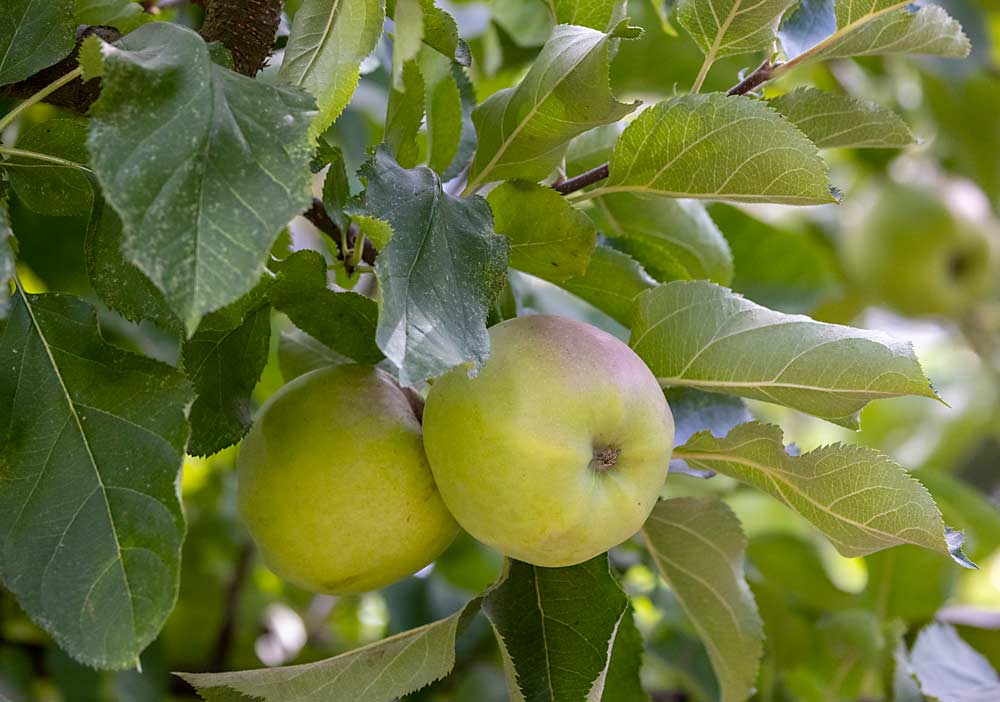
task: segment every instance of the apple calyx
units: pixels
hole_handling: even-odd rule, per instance
[[[593,452],[593,457],[589,465],[591,469],[599,473],[605,472],[611,469],[616,463],[621,453],[621,449],[610,445],[603,447],[594,447]]]

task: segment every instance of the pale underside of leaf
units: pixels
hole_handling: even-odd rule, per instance
[[[763,630],[755,601],[746,582],[743,567],[747,544],[740,523],[729,507],[716,498],[685,497],[665,500],[658,503],[643,528],[643,533],[652,556],[697,629],[709,655],[722,691],[721,702],[741,702],[747,699],[753,690],[763,649]]]
[[[909,344],[896,341],[881,333],[816,322],[802,315],[788,315],[764,308],[724,288],[702,281],[675,281],[639,296],[630,344],[655,373],[663,386],[687,386],[785,405],[848,427],[857,427],[859,411],[871,400],[910,395],[936,398]]]
[[[753,422],[737,426],[722,440],[702,431],[675,451],[675,456],[698,468],[716,471],[752,485],[772,495],[813,523],[845,557],[859,557],[902,544],[912,544],[952,557],[965,567],[971,566],[954,544],[949,544],[940,512],[926,489],[890,458],[874,449],[836,444],[822,447],[800,456],[789,455],[784,446],[780,427]]]

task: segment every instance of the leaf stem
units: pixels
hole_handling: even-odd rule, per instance
[[[705,57],[705,59],[691,88],[691,94],[698,94],[702,87],[710,69],[714,62],[714,57],[710,55]]]
[[[57,90],[73,80],[82,76],[82,66],[77,68],[53,81],[19,104],[12,110],[0,119],[0,134],[23,112],[38,103]]]
[[[0,155],[15,156],[46,162],[58,166],[72,168],[83,171],[89,174],[93,171],[81,164],[57,157],[42,153],[26,150],[8,147],[0,147]],[[20,164],[10,164],[0,161],[0,167],[15,167]]]

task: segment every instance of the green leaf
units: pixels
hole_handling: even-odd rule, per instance
[[[626,611],[619,624],[612,649],[610,663],[605,677],[603,694],[600,698],[601,702],[649,702],[649,696],[641,686],[640,674],[644,645],[642,636],[635,624],[631,605]]]
[[[331,700],[349,700],[353,702],[390,702],[446,676],[454,667],[456,638],[479,609],[481,600],[475,599],[451,616],[325,660],[294,666],[211,674],[177,673],[209,702],[327,702]]]
[[[334,351],[305,332],[296,328],[281,333],[278,349],[278,360],[282,375],[286,382],[313,370],[330,366],[351,363],[351,359]]]
[[[457,24],[450,14],[434,5],[434,0],[406,0],[406,16],[396,18],[397,0],[387,0],[387,14],[397,24],[414,26],[419,21],[421,35],[414,40],[422,41],[428,46],[434,49],[450,60],[454,61],[463,66],[471,66],[471,53],[467,44],[459,38]],[[408,60],[416,55],[416,49],[407,48],[404,52]],[[414,39],[407,39],[409,43]]]
[[[635,30],[623,22],[608,33],[570,25],[558,25],[519,86],[496,92],[472,113],[478,139],[478,147],[470,170],[468,192],[475,192],[480,186],[493,181],[511,179],[540,180],[557,166],[571,138],[600,125],[615,122],[633,111],[639,103],[624,104],[617,101],[610,91],[608,75],[610,46],[616,37],[635,37]]]
[[[789,121],[794,124],[819,148],[902,148],[916,142],[907,124],[895,113],[875,103],[848,95],[827,92],[809,87],[803,87],[772,100],[768,103]]]
[[[512,699],[527,702],[571,700],[601,700],[604,693],[613,651],[622,620],[631,614],[627,597],[610,573],[606,554],[578,565],[561,568],[544,568],[508,559],[505,581],[486,595],[483,602],[483,610],[495,630],[502,652]],[[626,649],[620,655],[639,653]]]
[[[774,75],[778,76],[796,66],[810,61],[852,57],[897,54],[925,54],[956,58],[963,58],[969,54],[971,46],[959,23],[950,17],[944,9],[935,5],[915,8],[911,0],[839,0],[835,5],[836,30],[831,34],[775,70]],[[821,9],[808,8],[810,13],[820,13]]]
[[[179,335],[183,333],[183,325],[167,304],[162,294],[140,270],[125,258],[122,252],[122,229],[121,220],[111,207],[105,205],[103,199],[98,199],[95,203],[88,226],[84,247],[87,270],[91,286],[105,304],[132,322],[150,320],[162,328]]]
[[[30,295],[17,288],[12,312],[0,339],[0,419],[3,432],[0,459],[0,531],[3,535],[0,567],[6,587],[16,595],[22,608],[76,659],[99,668],[133,667],[140,652],[155,638],[173,606],[177,593],[184,520],[176,486],[188,430],[184,410],[192,395],[185,377],[170,366],[112,348],[101,338],[92,306],[66,295]]]
[[[75,0],[75,23],[82,25],[102,25],[115,27],[123,34],[129,33],[145,23],[153,20],[153,15],[146,13],[141,3],[130,0]]]
[[[618,247],[638,260],[655,277],[662,281],[676,279],[709,279],[722,284],[729,284],[733,274],[733,262],[728,243],[701,203],[691,200],[680,200],[652,195],[622,192],[610,194],[597,199],[593,216],[604,234],[616,238]]]
[[[55,165],[29,158],[13,156],[2,164],[8,175],[11,187],[25,205],[38,213],[57,216],[72,216],[86,213],[92,205],[94,194],[90,179],[84,169]],[[70,119],[54,119],[35,125],[17,140],[17,147],[22,150],[54,156],[83,166],[88,160],[86,145],[87,125],[85,121]]]
[[[335,292],[327,286],[326,261],[317,251],[303,250],[271,265],[278,277],[268,292],[270,299],[275,308],[284,313],[301,329],[337,353],[361,363],[372,364],[379,362],[383,357],[375,342],[375,334],[378,317],[378,308],[374,300],[354,292]]]
[[[639,115],[624,131],[615,147],[610,164],[610,174],[606,184],[592,191],[580,193],[570,199],[585,199],[617,192],[636,192],[677,197],[750,202],[770,202],[789,205],[815,205],[836,202],[830,191],[827,167],[813,144],[797,129],[762,101],[743,96],[709,94],[682,96],[661,102]]]
[[[390,15],[393,19],[394,25],[392,56],[392,90],[403,92],[405,88],[404,66],[417,58],[424,37],[425,25],[425,15],[422,0],[394,0],[391,4]]]
[[[391,86],[387,107],[384,140],[398,162],[405,168],[412,168],[420,159],[420,149],[416,139],[423,120],[425,107],[424,82],[416,60],[410,60],[402,67],[402,89]]]
[[[891,621],[898,618],[907,621],[925,621],[931,619],[953,592],[958,573],[951,560],[935,552],[909,545],[905,545],[870,555],[864,560],[868,576],[866,587],[862,597],[866,605],[886,621]]]
[[[967,537],[968,551],[975,557],[986,557],[995,550],[1000,541],[1000,512],[988,496],[957,477],[945,472],[927,469],[919,471],[918,478],[928,489],[934,497],[947,521],[963,531]]]
[[[613,28],[626,16],[627,0],[547,0],[553,15],[557,24],[563,24],[583,26],[603,31]]]
[[[189,455],[208,456],[239,442],[251,427],[253,411],[251,394],[267,363],[270,337],[270,308],[267,297],[270,280],[259,285],[244,298],[203,318],[195,334],[183,343],[181,351],[181,365],[195,387],[197,395],[188,415],[192,430],[187,449]]]
[[[926,489],[886,455],[866,447],[837,444],[822,447],[800,456],[789,455],[783,444],[781,428],[753,422],[737,426],[724,439],[717,438],[708,432],[700,432],[675,451],[675,455],[694,467],[713,470],[752,485],[772,495],[813,523],[845,557],[865,556],[900,544],[913,544],[951,557],[964,567],[973,567],[947,533],[940,512]]]
[[[642,530],[654,560],[694,625],[707,649],[721,689],[721,702],[740,702],[749,698],[754,689],[763,649],[762,625],[753,596],[745,580],[743,564],[747,543],[739,521],[728,506],[717,498],[682,497],[659,501]]]
[[[924,695],[940,702],[989,702],[1000,697],[1000,677],[985,657],[960,638],[952,626],[933,622],[923,629],[918,636],[911,653],[911,666]]]
[[[476,148],[476,136],[471,116],[476,104],[475,90],[461,66],[431,51],[422,51],[420,57],[421,71],[426,85],[425,106],[428,147],[428,166],[440,174],[445,181],[455,178],[468,164]]]
[[[0,85],[5,85],[23,80],[65,58],[74,48],[76,24],[73,16],[74,0],[5,0],[3,13],[0,17]]]
[[[664,386],[685,386],[781,404],[850,428],[857,428],[859,411],[871,400],[908,395],[936,398],[909,344],[897,341],[877,332],[821,323],[799,315],[786,315],[757,305],[725,288],[701,281],[679,281],[663,285],[639,297],[630,342]]]
[[[640,294],[656,286],[657,282],[647,274],[641,265],[628,255],[605,246],[597,246],[593,251],[586,271],[583,275],[564,280],[557,283],[564,289],[591,304],[626,327],[631,326],[635,301]]]
[[[831,248],[805,232],[784,229],[756,218],[734,206],[715,203],[710,210],[711,216],[724,233],[731,248],[735,271],[730,287],[759,304],[788,313],[809,313],[825,298],[836,293],[838,284],[837,262]]]
[[[802,662],[786,674],[785,684],[791,699],[807,702],[827,702],[831,700],[856,700],[872,688],[872,683],[881,673],[881,666],[887,655],[886,639],[879,620],[874,613],[866,610],[855,609],[830,613],[811,625],[810,645],[804,653]]]
[[[491,213],[485,200],[479,197],[457,198],[443,192],[440,177],[428,168],[402,169],[382,145],[360,173],[368,181],[362,209],[366,215],[386,223],[392,230],[391,238],[376,260],[376,272],[381,286],[382,302],[377,334],[378,345],[384,354],[399,366],[402,385],[412,385],[441,374],[462,363],[483,364],[489,355],[489,342],[485,326],[487,310],[504,284],[509,250],[506,240],[494,233]]]
[[[310,133],[314,138],[325,131],[336,120],[348,103],[359,81],[359,66],[362,60],[372,52],[381,34],[385,16],[383,0],[305,0],[294,15],[283,62],[278,73],[279,79],[305,89],[317,99],[318,111],[310,126]]]
[[[677,6],[677,21],[692,37],[705,55],[708,64],[726,56],[742,54],[772,49],[779,21],[785,11],[796,0],[681,0]]]
[[[89,147],[93,166],[107,198],[121,216],[124,226],[123,251],[157,286],[191,333],[204,313],[223,307],[248,292],[259,280],[269,250],[283,226],[311,203],[309,164],[312,149],[307,131],[314,114],[311,98],[298,89],[266,85],[214,64],[202,39],[195,32],[174,24],[156,22],[145,25],[105,50],[101,97],[91,109]],[[171,123],[183,123],[183,130],[163,128]]]
[[[509,181],[492,190],[487,197],[493,213],[496,231],[507,237],[510,243],[510,266],[551,281],[556,282],[585,274],[597,240],[597,231],[588,217],[567,202],[564,197],[549,187],[524,181]]]
[[[798,611],[824,612],[848,609],[856,603],[856,597],[836,587],[830,579],[814,542],[791,533],[775,531],[756,535],[750,541],[747,555],[763,581],[779,588],[789,606]],[[890,556],[906,547],[900,547],[886,552]],[[936,554],[916,549],[936,559]],[[719,436],[729,432],[712,432]]]

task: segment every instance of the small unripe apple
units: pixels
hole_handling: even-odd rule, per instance
[[[674,433],[673,418],[657,380],[639,357],[622,341],[589,325],[556,316],[526,316],[490,328],[491,357],[473,378],[466,367],[458,367],[432,384],[424,412],[424,442],[435,480],[447,506],[465,530],[486,544],[518,560],[546,567],[567,566],[583,562],[626,540],[640,529],[656,502],[666,476]]]
[[[262,408],[240,450],[238,461],[238,507],[269,567],[286,580],[307,589],[332,594],[356,593],[379,588],[417,571],[437,557],[456,535],[459,528],[439,497],[423,448],[420,423],[406,395],[389,375],[372,367],[345,365],[310,372],[283,386]]]
[[[987,226],[957,212],[937,193],[929,188],[888,184],[881,188],[871,206],[856,215],[845,231],[843,246],[844,261],[848,274],[863,291],[904,315],[959,318],[990,292],[995,274],[994,252]]]

